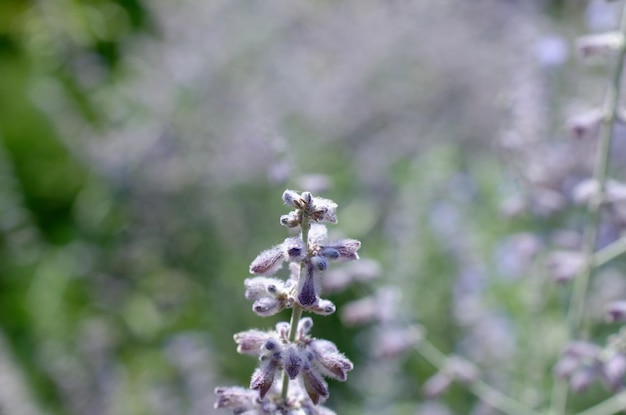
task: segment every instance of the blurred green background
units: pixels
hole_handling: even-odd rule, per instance
[[[518,236],[530,231],[541,248],[552,243],[551,231],[578,224],[576,214],[561,214],[558,196],[571,173],[586,172],[584,161],[562,175],[547,168],[576,160],[560,126],[571,110],[601,102],[603,66],[585,67],[572,58],[571,41],[577,35],[615,25],[615,3],[556,0],[341,1],[115,0],[1,0],[0,5],[0,414],[213,414],[214,386],[248,383],[255,359],[236,354],[232,334],[250,328],[270,328],[277,319],[262,319],[252,313],[241,284],[256,253],[284,239],[287,231],[278,225],[283,188],[315,191],[339,203],[337,232],[362,241],[361,257],[379,261],[384,272],[374,285],[359,284],[331,299],[340,305],[373,292],[376,286],[394,285],[404,293],[399,306],[406,322],[421,322],[433,342],[445,352],[464,355],[484,369],[487,379],[531,406],[548,401],[552,366],[564,339],[563,314],[568,289],[554,286],[520,246]],[[371,378],[368,328],[343,328],[337,316],[316,319],[314,335],[335,341],[357,365],[346,384],[331,383],[329,405],[340,414],[493,413],[456,385],[437,402],[425,399],[418,388],[435,370],[413,352],[399,358],[384,380]],[[574,401],[573,407],[583,407],[607,396],[600,388]],[[543,329],[542,346],[533,339]]]

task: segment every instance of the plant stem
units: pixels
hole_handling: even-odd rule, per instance
[[[626,253],[626,237],[622,237],[609,245],[596,252],[593,259],[593,266],[599,267],[605,264],[623,254]]]
[[[505,413],[511,415],[538,415],[539,413],[523,404],[499,391],[481,380],[475,380],[468,384],[468,390],[484,402]],[[440,369],[445,365],[447,358],[442,352],[426,339],[422,339],[416,347],[417,351],[436,368]]]
[[[584,411],[578,413],[577,415],[612,415],[624,410],[626,406],[626,391],[623,391],[592,407]]]
[[[607,86],[604,108],[605,126],[599,139],[597,151],[597,157],[594,167],[594,182],[598,184],[598,190],[592,198],[588,206],[587,219],[587,225],[585,229],[584,252],[586,260],[584,268],[574,281],[571,298],[567,314],[567,318],[569,329],[569,338],[573,339],[580,335],[584,335],[586,330],[583,324],[586,296],[589,283],[596,265],[594,258],[594,252],[596,248],[601,206],[605,197],[605,189],[609,163],[611,141],[614,133],[615,121],[618,116],[622,74],[626,55],[626,49],[622,43],[619,50],[616,64],[612,78]],[[551,413],[556,415],[565,414],[567,398],[567,384],[562,381],[556,381],[553,389]],[[626,3],[624,3],[621,14],[619,30],[622,34],[626,33]]]
[[[288,338],[289,343],[293,343],[295,340],[298,324],[301,318],[303,310],[296,300],[292,308]],[[311,225],[310,224],[310,218],[304,215],[301,224],[301,234],[303,242],[305,246],[305,251],[308,256],[309,248],[308,237]],[[289,386],[289,378],[283,371],[282,380],[282,391],[281,395],[284,401],[286,400]],[[306,278],[306,265],[305,261],[302,261],[300,267],[299,282]]]

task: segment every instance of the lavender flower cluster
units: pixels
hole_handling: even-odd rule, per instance
[[[337,223],[336,211],[337,205],[331,200],[312,196],[310,192],[299,193],[287,189],[282,195],[283,203],[295,209],[286,215],[281,216],[280,222],[284,227],[301,229],[299,237],[291,237],[258,255],[250,265],[250,272],[256,276],[245,280],[245,298],[255,301],[251,309],[260,316],[271,316],[285,309],[293,309],[290,322],[278,322],[274,330],[264,331],[254,329],[234,334],[238,353],[258,356],[259,364],[252,376],[249,389],[241,387],[218,387],[215,391],[218,397],[215,407],[229,409],[238,415],[333,415],[333,411],[320,405],[330,396],[325,377],[343,381],[347,380],[347,372],[353,369],[353,364],[331,341],[311,337],[310,332],[313,326],[313,318],[301,316],[304,311],[327,316],[337,309],[332,302],[320,297],[321,277],[331,262],[358,260],[359,241],[350,238],[328,243],[325,223]],[[290,276],[285,280],[274,277],[285,262],[289,262]]]

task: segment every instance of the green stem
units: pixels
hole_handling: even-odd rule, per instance
[[[612,137],[614,133],[615,121],[618,116],[619,96],[621,89],[622,74],[626,55],[626,49],[623,44],[619,50],[615,69],[611,80],[607,87],[604,110],[606,125],[599,139],[597,153],[597,158],[594,168],[594,182],[598,184],[598,192],[594,194],[588,206],[588,217],[584,242],[585,266],[573,283],[572,293],[567,315],[570,340],[585,334],[586,329],[583,321],[587,290],[596,265],[594,258],[594,252],[597,244],[598,228],[600,220],[600,210],[604,199],[606,182],[608,172],[611,143]],[[567,399],[567,384],[563,381],[556,381],[553,390],[551,409],[550,413],[556,415],[565,414]],[[622,10],[619,29],[622,34],[626,33],[626,2]]]
[[[303,311],[300,305],[295,301],[293,307],[290,322],[290,327],[288,337],[289,343],[293,343],[295,340],[297,329]],[[311,225],[309,219],[306,215],[303,215],[301,226],[302,239],[305,246],[305,252],[308,253],[309,249],[308,237]],[[289,384],[289,377],[283,372],[282,379],[282,392],[281,394],[282,398],[286,402]],[[306,277],[306,263],[302,261],[300,266],[299,283]]]
[[[468,390],[484,402],[505,413],[511,415],[539,415],[539,413],[503,393],[484,382],[480,380],[475,380],[468,384]],[[422,339],[416,347],[417,351],[436,368],[441,369],[445,365],[447,358],[442,352],[426,339]]]
[[[626,253],[626,237],[622,237],[614,242],[598,251],[594,254],[593,263],[593,267],[599,267],[607,263],[621,255]]]
[[[612,415],[624,410],[626,406],[626,391],[623,391],[592,407],[584,411],[578,413],[577,415]]]

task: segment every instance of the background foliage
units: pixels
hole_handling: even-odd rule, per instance
[[[569,287],[556,285],[539,264],[545,248],[558,245],[582,225],[576,209],[564,215],[561,197],[588,168],[586,150],[577,150],[561,129],[562,121],[575,109],[601,101],[603,67],[583,68],[571,55],[571,40],[582,32],[605,29],[615,24],[614,2],[458,0],[423,2],[348,0],[340,2],[276,2],[128,0],[53,1],[2,0],[0,12],[0,412],[10,414],[211,414],[216,384],[247,384],[255,362],[236,354],[231,334],[251,327],[265,328],[274,323],[255,316],[243,296],[243,280],[256,253],[286,237],[278,223],[283,188],[318,191],[339,203],[340,232],[363,241],[361,256],[379,261],[383,272],[376,285],[395,285],[404,294],[399,305],[407,322],[419,321],[440,350],[465,356],[483,369],[487,379],[526,403],[546,402],[553,366],[565,338],[564,312]],[[371,377],[367,329],[345,328],[335,316],[315,326],[344,351],[358,367],[345,386],[332,384],[330,405],[340,414],[494,413],[460,387],[453,387],[439,401],[427,400],[418,390],[435,370],[414,352],[405,354],[380,378]],[[621,274],[601,275],[591,289],[599,309],[604,297],[617,297],[626,291]],[[373,286],[358,284],[333,299],[340,305],[373,291]],[[584,408],[607,395],[596,387],[573,401],[572,408]],[[600,340],[617,327],[599,324],[594,334]]]

